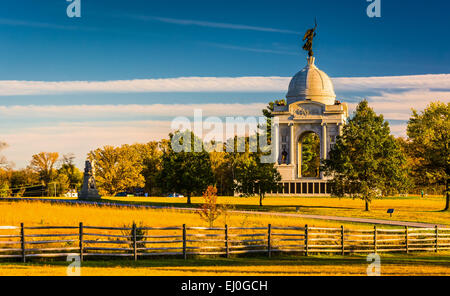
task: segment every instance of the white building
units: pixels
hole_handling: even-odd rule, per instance
[[[337,101],[332,82],[328,75],[316,67],[314,57],[308,57],[306,66],[292,78],[286,97],[288,105],[282,106],[275,106],[273,114],[280,122],[275,128],[274,138],[278,156],[277,168],[282,177],[283,190],[277,194],[302,195],[327,195],[329,191],[326,180],[322,173],[314,177],[302,176],[302,141],[307,135],[316,134],[320,142],[320,158],[325,159],[331,147],[335,142],[336,136],[340,134],[348,114],[347,104]]]

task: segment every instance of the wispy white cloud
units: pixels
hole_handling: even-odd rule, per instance
[[[432,101],[450,102],[450,91],[441,91],[426,89],[414,89],[400,92],[396,91],[395,92],[383,91],[378,95],[374,95],[365,97],[369,102],[369,104],[377,114],[383,114],[384,118],[391,121],[391,133],[397,136],[406,136],[406,124],[412,114],[412,109],[420,111],[424,110]],[[357,103],[349,103],[349,109],[352,113],[356,107]]]
[[[336,91],[365,91],[374,90],[397,89],[430,89],[434,88],[439,89],[450,89],[450,74],[428,74],[424,75],[391,76],[373,77],[345,77],[332,79]]]
[[[376,112],[384,115],[385,119],[394,120],[408,120],[412,113],[411,109],[422,110],[432,101],[450,102],[450,91],[434,91],[427,89],[419,89],[415,90],[411,90],[403,92],[387,92],[383,91],[380,95],[372,96],[367,96],[366,98],[370,103],[370,105]],[[349,103],[350,110],[354,110],[356,106],[356,103]]]
[[[291,34],[298,34],[300,33],[291,30],[281,29],[266,27],[237,24],[218,22],[184,19],[174,18],[160,17],[154,16],[132,15],[126,15],[126,17],[144,21],[156,21],[165,23],[181,25],[188,26],[195,26],[215,28],[225,29],[240,30],[244,30],[266,32],[280,33]]]
[[[116,93],[161,92],[281,92],[286,91],[291,77],[268,76],[266,77],[258,76],[248,77],[187,77],[156,79],[117,80],[111,81],[30,81],[4,80],[0,81],[0,96],[57,94],[76,93]],[[417,89],[450,89],[450,74],[432,74],[428,75],[395,76],[377,77],[344,77],[332,79],[335,87],[336,92],[355,91],[363,91],[398,89],[400,90]]]
[[[119,80],[113,81],[63,81],[59,82],[37,81],[0,81],[0,96],[27,95],[59,94],[70,93],[94,93],[98,92],[107,93],[126,93],[149,92],[250,92],[261,92],[286,89],[288,82],[287,78],[283,77],[181,77],[179,78],[154,79]]]

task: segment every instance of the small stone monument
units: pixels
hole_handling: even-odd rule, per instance
[[[96,187],[95,181],[92,170],[92,166],[89,160],[88,162],[88,159],[85,163],[85,168],[84,173],[83,184],[79,198],[81,200],[98,200],[101,198]]]

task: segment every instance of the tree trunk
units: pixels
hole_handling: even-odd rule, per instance
[[[365,200],[365,211],[370,211],[370,205],[368,200]]]
[[[264,196],[260,195],[260,205],[262,208],[263,204],[262,203],[263,197]]]
[[[187,195],[187,204],[191,204],[191,195]]]
[[[446,205],[444,209],[444,211],[446,211],[450,210],[450,192],[447,191],[446,194]]]

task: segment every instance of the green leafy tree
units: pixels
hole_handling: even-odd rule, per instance
[[[145,180],[141,173],[143,169],[142,159],[137,150],[127,145],[123,145],[119,147],[107,146],[92,151],[88,154],[88,158],[92,161],[97,185],[100,194],[112,196],[119,192],[136,187],[143,187]]]
[[[269,144],[271,141],[271,130],[272,118],[274,117],[272,113],[273,113],[275,105],[276,106],[284,106],[286,105],[286,101],[283,99],[279,100],[277,100],[269,102],[265,109],[262,110],[263,116],[266,117],[267,131],[267,137]]]
[[[190,204],[192,195],[196,194],[200,195],[206,190],[208,186],[214,183],[214,175],[211,168],[211,162],[209,153],[202,149],[198,152],[193,148],[202,144],[201,140],[194,135],[191,131],[185,131],[183,132],[177,132],[174,134],[170,134],[170,138],[173,144],[177,141],[181,145],[191,146],[190,149],[178,152],[172,146],[168,147],[162,158],[162,168],[158,177],[158,181],[164,191],[168,193],[173,192],[181,193],[187,197],[187,203]],[[185,140],[190,138],[190,144]]]
[[[224,196],[229,195],[233,195],[234,191],[233,190],[233,172],[232,163],[229,157],[229,153],[222,151],[210,151],[211,167],[214,175],[215,181],[216,187],[217,185],[218,194]]]
[[[68,192],[70,188],[70,181],[68,176],[64,174],[57,174],[53,182],[49,183],[49,195],[51,196],[55,195],[56,196],[61,196]]]
[[[2,197],[6,197],[10,195],[11,194],[10,189],[11,184],[10,182],[12,174],[12,170],[10,169],[8,169],[0,168],[0,196]]]
[[[273,163],[261,163],[261,153],[257,152],[253,153],[245,152],[247,153],[241,153],[237,158],[234,177],[235,183],[235,190],[245,196],[259,195],[259,205],[262,206],[262,203],[267,193],[277,191],[279,182],[281,181],[281,176]]]
[[[302,177],[319,177],[320,159],[320,140],[316,133],[309,133],[303,138],[301,148],[302,146]]]
[[[142,174],[145,180],[145,185],[144,187],[145,191],[151,194],[154,194],[158,193],[159,189],[157,178],[162,166],[162,161],[163,149],[162,145],[165,145],[163,140],[162,142],[153,141],[143,144],[133,144],[131,147],[137,150],[142,160],[143,169]]]
[[[0,197],[9,197],[11,194],[10,188],[8,183],[4,182],[0,183]]]
[[[11,179],[10,177],[11,188],[17,189],[19,188],[36,185],[40,184],[40,179],[39,174],[30,168],[24,168],[26,169],[15,170],[11,172]]]
[[[449,187],[450,167],[450,103],[432,102],[420,115],[417,111],[413,110],[413,114],[408,123],[407,130],[407,134],[411,143],[411,153],[417,160],[412,169],[418,177],[419,175],[422,184],[436,184],[445,186],[446,204],[444,210],[450,210],[450,191]]]
[[[58,173],[58,181],[63,181],[64,185],[65,186],[61,185],[62,191],[69,189],[78,189],[82,186],[83,175],[81,171],[75,166],[74,161],[75,157],[72,153],[66,154],[62,156],[61,162],[61,166],[58,170],[57,175]],[[64,177],[59,177],[63,175]],[[67,185],[67,188],[64,187]]]
[[[349,196],[356,198],[360,198],[365,201],[365,210],[369,212],[372,199],[378,196],[386,195],[403,190],[406,178],[405,163],[405,158],[396,140],[390,133],[389,123],[384,120],[382,115],[377,115],[369,106],[367,101],[363,100],[358,104],[354,116],[350,118],[344,127],[342,136],[337,137],[336,143],[329,153],[329,159],[324,160],[324,170],[326,175],[331,177],[331,194],[338,197]]]

